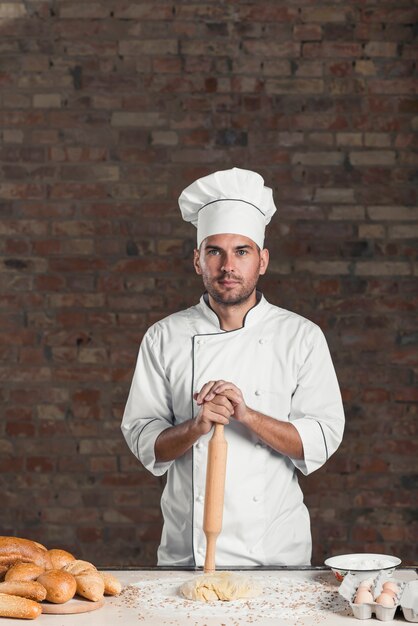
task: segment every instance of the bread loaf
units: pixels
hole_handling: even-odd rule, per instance
[[[77,586],[77,594],[90,600],[96,601],[103,597],[104,593],[104,581],[93,564],[89,562],[81,560],[75,560],[65,566],[64,570],[71,573],[75,578]]]
[[[38,602],[44,600],[47,594],[45,588],[39,582],[33,581],[7,581],[0,583],[0,593],[18,596],[30,599]]]
[[[17,604],[15,600],[5,602],[4,596],[11,598],[20,596],[24,599],[32,598],[40,601],[44,599],[57,604],[64,603],[71,599],[75,593],[92,601],[99,601],[105,595],[118,595],[123,587],[117,578],[111,574],[99,572],[91,562],[77,559],[69,552],[56,548],[49,550],[41,544],[30,540],[13,537],[0,537],[0,577],[5,574],[5,582],[0,584],[0,594],[6,611],[11,610],[20,613],[27,613],[29,618],[37,617],[40,612],[29,605]]]
[[[93,571],[97,571],[95,566],[91,563],[87,561],[77,559],[66,564],[63,569],[67,571],[75,576],[82,573],[93,570]]]
[[[47,550],[35,542],[22,538],[6,536],[0,536],[0,566],[7,566],[8,568],[18,562],[25,562],[34,563],[45,569],[51,568],[51,562]]]
[[[23,619],[34,619],[41,615],[42,609],[40,604],[31,600],[17,596],[4,594],[0,594],[0,617],[5,617]]]
[[[99,572],[104,582],[104,594],[107,595],[113,595],[111,596],[117,595],[121,592],[122,586],[120,582],[116,577],[109,573],[103,572]]]
[[[76,584],[77,585],[76,590],[77,594],[92,601],[99,601],[104,595],[105,584],[103,578],[97,570],[86,570],[85,572],[75,576]]]
[[[77,585],[74,577],[69,573],[63,570],[51,569],[40,575],[37,580],[46,590],[46,600],[56,604],[64,603],[71,599],[75,594]]]
[[[70,553],[64,550],[58,549],[50,549],[48,552],[52,565],[53,569],[62,569],[66,565],[71,562],[75,561],[75,557]]]
[[[8,570],[5,575],[5,581],[25,581],[36,580],[45,570],[41,567],[33,563],[17,563]]]

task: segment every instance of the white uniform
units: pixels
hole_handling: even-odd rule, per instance
[[[155,439],[163,430],[197,416],[199,409],[192,396],[208,381],[222,379],[233,383],[242,391],[246,404],[253,409],[279,420],[293,422],[303,441],[304,460],[291,459],[273,450],[233,418],[225,429],[228,448],[223,527],[217,541],[217,566],[294,565],[310,564],[311,554],[310,520],[296,474],[296,468],[306,475],[322,466],[340,444],[344,427],[344,414],[338,384],[325,338],[319,327],[301,316],[270,304],[258,293],[259,302],[247,314],[242,328],[231,331],[221,331],[217,317],[203,295],[198,305],[172,315],[153,325],[147,332],[141,345],[135,372],[122,423],[122,431],[131,450],[149,471],[157,476],[169,472],[161,502],[164,524],[158,555],[158,565],[203,566],[206,542],[203,530],[203,518],[207,449],[211,433],[204,436],[179,459],[169,462],[156,462],[154,450]]]

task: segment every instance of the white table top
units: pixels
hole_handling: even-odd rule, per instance
[[[240,573],[265,587],[265,593],[257,599],[228,602],[204,603],[188,601],[179,597],[177,591],[179,584],[196,576],[200,576],[202,572],[178,570],[108,570],[115,574],[125,587],[119,597],[107,597],[103,607],[92,612],[70,615],[51,615],[43,614],[33,622],[4,618],[0,619],[0,626],[14,626],[25,623],[33,623],[39,626],[135,626],[143,625],[168,626],[280,626],[341,626],[360,623],[352,615],[350,607],[337,593],[339,583],[328,569],[249,570]],[[407,581],[416,579],[417,575],[414,569],[399,568],[395,571],[394,578]],[[395,621],[407,624],[401,613],[396,615]],[[312,605],[312,598],[318,599],[318,604]]]

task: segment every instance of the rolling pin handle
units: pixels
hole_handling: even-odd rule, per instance
[[[215,551],[217,538],[221,531],[222,525],[227,454],[227,444],[224,434],[224,426],[221,424],[215,424],[212,436],[209,442],[207,468],[203,529],[206,536],[206,553],[204,569],[205,572],[215,572]]]

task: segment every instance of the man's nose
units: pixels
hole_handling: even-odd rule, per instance
[[[228,254],[226,253],[223,258],[223,262],[221,268],[221,270],[227,273],[233,272],[235,268],[234,263],[234,255],[232,254]]]

